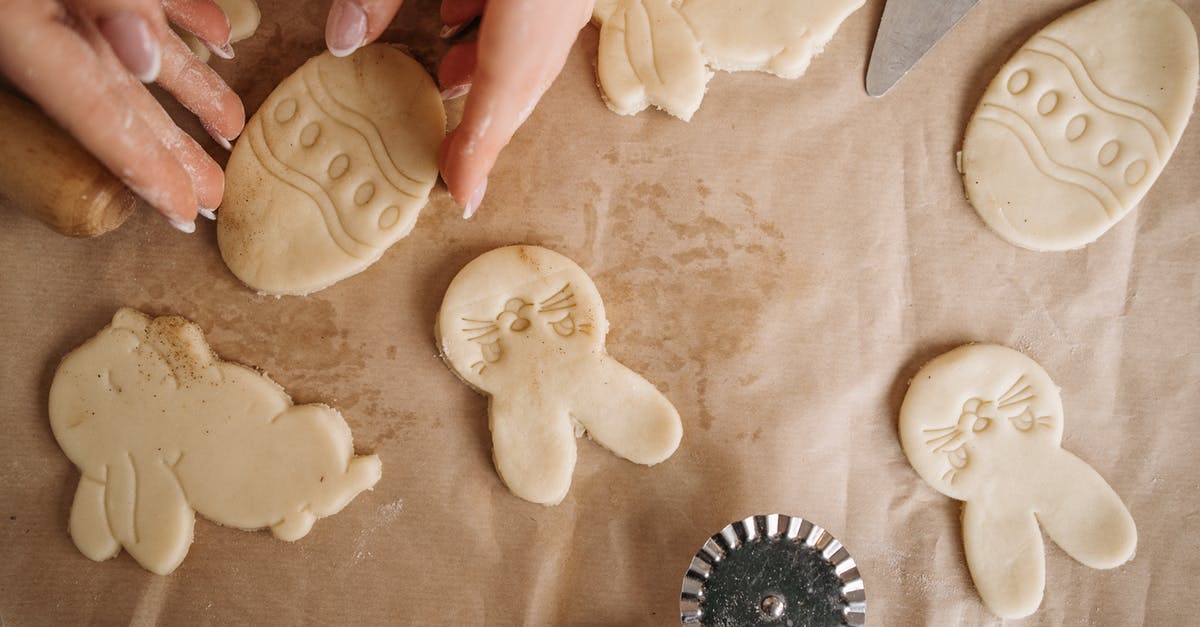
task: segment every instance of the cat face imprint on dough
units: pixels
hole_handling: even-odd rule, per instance
[[[988,225],[1010,243],[1033,250],[1065,250],[1087,246],[1123,218],[1145,195],[1164,168],[1186,127],[1196,96],[1199,57],[1195,30],[1186,14],[1170,0],[1098,0],[1060,18],[1030,38],[1004,66],[987,89],[965,133],[962,156],[963,181],[969,201]]]
[[[690,119],[700,104],[712,73],[708,68],[726,71],[764,71],[785,78],[798,78],[832,38],[843,20],[864,4],[863,0],[832,0],[821,2],[786,0],[599,0],[594,6],[593,21],[600,26],[597,72],[607,106],[618,114],[632,115],[652,105],[686,121]]]
[[[609,356],[603,343],[608,326],[601,297],[589,276],[574,262],[555,252],[535,246],[512,246],[487,252],[464,267],[447,289],[435,330],[444,360],[461,379],[491,398],[489,409],[496,467],[506,485],[519,497],[542,504],[558,504],[568,491],[575,460],[575,433],[585,430],[592,439],[621,456],[641,464],[655,464],[668,458],[678,446],[682,431],[679,415],[669,401],[650,383]]]
[[[911,465],[926,482],[945,495],[963,501],[963,539],[968,565],[980,596],[991,610],[1004,618],[1019,618],[1035,612],[1042,599],[1045,576],[1042,530],[1072,557],[1092,568],[1113,568],[1131,559],[1136,547],[1136,530],[1131,516],[1115,492],[1090,465],[1060,447],[1063,433],[1063,407],[1059,390],[1041,366],[1020,352],[997,345],[966,345],[935,358],[914,375],[900,411],[899,429],[902,446]]]
[[[182,563],[192,541],[195,511],[220,525],[250,530],[268,527],[277,538],[294,542],[308,533],[316,519],[337,513],[360,492],[371,488],[381,476],[378,456],[354,456],[349,426],[337,411],[321,404],[295,405],[278,385],[252,369],[219,359],[209,348],[198,326],[176,315],[151,318],[130,308],[115,313],[111,324],[65,357],[55,373],[49,396],[50,425],[61,448],[82,473],[70,515],[70,534],[80,551],[95,561],[112,558],[124,547],[146,570],[167,575]]]
[[[305,295],[362,271],[412,229],[437,177],[436,153],[445,132],[445,114],[440,96],[431,78],[418,63],[394,47],[374,43],[343,59],[326,52],[308,61],[274,90],[248,123],[234,149],[228,165],[225,199],[218,213],[218,242],[226,264],[245,284],[264,293]]]

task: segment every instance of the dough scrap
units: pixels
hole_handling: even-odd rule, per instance
[[[496,468],[502,480],[517,497],[547,505],[558,504],[568,492],[576,457],[575,437],[586,431],[589,437],[614,453],[639,464],[652,465],[668,459],[677,448],[682,434],[681,418],[671,403],[654,385],[608,355],[604,344],[608,323],[600,295],[590,277],[573,261],[555,252],[535,246],[511,246],[487,252],[464,267],[449,285],[437,319],[436,334],[442,356],[451,369],[471,387],[490,397],[489,412]]]
[[[1193,109],[1200,74],[1196,32],[1185,12],[1169,0],[1099,0],[1066,14],[1035,35],[1019,49],[990,84],[970,122],[964,138],[960,167],[968,200],[991,229],[1012,244],[1035,251],[1076,250],[1096,240],[1137,205],[1157,179],[1178,144]]]
[[[1063,409],[1059,389],[1040,365],[1021,353],[1003,346],[974,344],[957,348],[928,362],[913,379],[900,411],[899,430],[903,450],[917,473],[939,492],[964,502],[962,515],[964,550],[969,568],[979,594],[991,611],[1007,619],[1031,615],[1040,605],[1044,589],[1045,559],[1039,526],[1070,556],[1091,568],[1111,569],[1133,558],[1137,540],[1134,521],[1118,495],[1090,465],[1060,447],[1063,431]]]
[[[214,356],[198,326],[176,315],[151,318],[133,309],[121,308],[106,328],[62,359],[48,394],[50,423],[60,447],[82,473],[70,515],[69,531],[80,552],[97,562],[116,556],[123,546],[145,569],[164,576],[180,565],[192,543],[195,511],[218,524],[248,530],[269,527],[276,538],[294,542],[308,533],[316,519],[337,513],[362,491],[371,489],[382,474],[378,456],[355,456],[349,427],[338,411],[321,404],[295,405],[279,385],[252,369]]]
[[[653,105],[687,122],[699,106],[712,73],[708,68],[726,71],[763,71],[788,79],[799,78],[834,35],[842,22],[865,3],[861,0],[599,0],[594,7],[593,21],[600,26],[597,73],[608,108],[621,115],[631,115]]]
[[[247,124],[232,153],[227,167],[225,200],[218,214],[218,241],[225,263],[242,282],[263,293],[305,295],[358,273],[379,259],[387,248],[410,232],[437,178],[437,149],[445,134],[446,119],[440,94],[423,67],[395,47],[374,43],[343,59],[324,53],[308,61],[274,90]]]
[[[255,33],[260,23],[261,17],[260,11],[255,0],[213,0],[224,12],[229,21],[231,29],[229,43],[236,43],[249,38]],[[172,28],[183,41],[200,60],[206,63],[211,59],[211,51],[194,35],[172,24]]]

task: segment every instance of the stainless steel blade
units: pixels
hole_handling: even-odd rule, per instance
[[[874,97],[882,96],[907,73],[979,0],[887,0],[867,71],[866,86],[867,93]]]

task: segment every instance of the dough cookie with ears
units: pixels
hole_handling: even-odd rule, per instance
[[[632,115],[652,105],[687,122],[701,104],[712,69],[727,71],[764,71],[789,80],[800,77],[837,31],[841,23],[862,5],[865,0],[597,0],[592,19],[600,28],[597,69],[599,82],[609,108],[621,115]]]
[[[992,611],[1005,618],[1020,618],[1033,613],[1040,605],[1044,590],[1045,560],[1040,526],[1069,556],[1094,569],[1115,568],[1132,558],[1136,547],[1136,531],[1132,517],[1116,493],[1090,465],[1060,447],[1063,431],[1063,410],[1059,390],[1042,367],[1020,352],[998,345],[966,345],[942,355],[925,365],[913,379],[900,411],[899,431],[904,452],[920,476],[938,491],[963,502],[962,516],[964,548],[969,569],[981,598]]]
[[[583,433],[618,455],[637,463],[652,465],[667,459],[677,448],[682,434],[681,419],[672,404],[654,385],[607,354],[604,341],[608,325],[600,295],[590,277],[570,259],[546,249],[532,246],[511,246],[487,252],[464,267],[447,288],[435,330],[442,356],[451,369],[468,384],[490,398],[489,411],[496,469],[511,492],[526,500],[547,505],[558,504],[568,492],[576,457],[575,437]]]
[[[221,360],[211,352],[198,326],[176,315],[153,318],[125,307],[116,312],[110,325],[62,359],[49,393],[49,422],[61,448],[82,473],[70,514],[69,531],[80,552],[97,562],[116,556],[123,547],[147,570],[164,576],[180,565],[192,544],[195,511],[221,525],[250,530],[268,527],[277,538],[293,542],[306,535],[316,519],[337,513],[362,491],[372,488],[382,473],[377,456],[354,456],[350,429],[338,411],[321,404],[294,405],[282,388],[254,369]]]

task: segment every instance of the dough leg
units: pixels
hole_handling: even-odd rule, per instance
[[[182,562],[193,539],[194,515],[174,474],[161,460],[153,456],[136,456],[126,453],[124,458],[110,464],[105,495],[105,507],[114,537],[146,569],[161,575],[169,574]]]
[[[606,358],[591,372],[578,393],[578,400],[572,408],[572,414],[587,430],[592,439],[611,451],[636,463],[651,465],[665,460],[676,450],[682,435],[681,421],[677,411],[669,401],[655,386],[638,374],[611,358]]]
[[[1136,548],[1137,534],[1133,519],[1120,498],[1098,473],[1088,464],[1069,452],[1060,449],[1049,469],[1039,479],[1044,488],[1036,510],[1038,518],[1049,537],[1073,558],[1092,568],[1112,568],[1123,564],[1132,557]]]
[[[71,511],[69,523],[70,534],[77,548],[87,557],[95,561],[103,561],[116,556],[120,550],[120,544],[110,530],[105,508],[105,484],[82,475],[76,491]]]
[[[1003,618],[1022,618],[1036,611],[1042,600],[1045,577],[1044,547],[1037,521],[1031,511],[1005,511],[998,508],[995,503],[964,503],[962,518],[964,545],[968,566],[978,592],[988,608]]]

